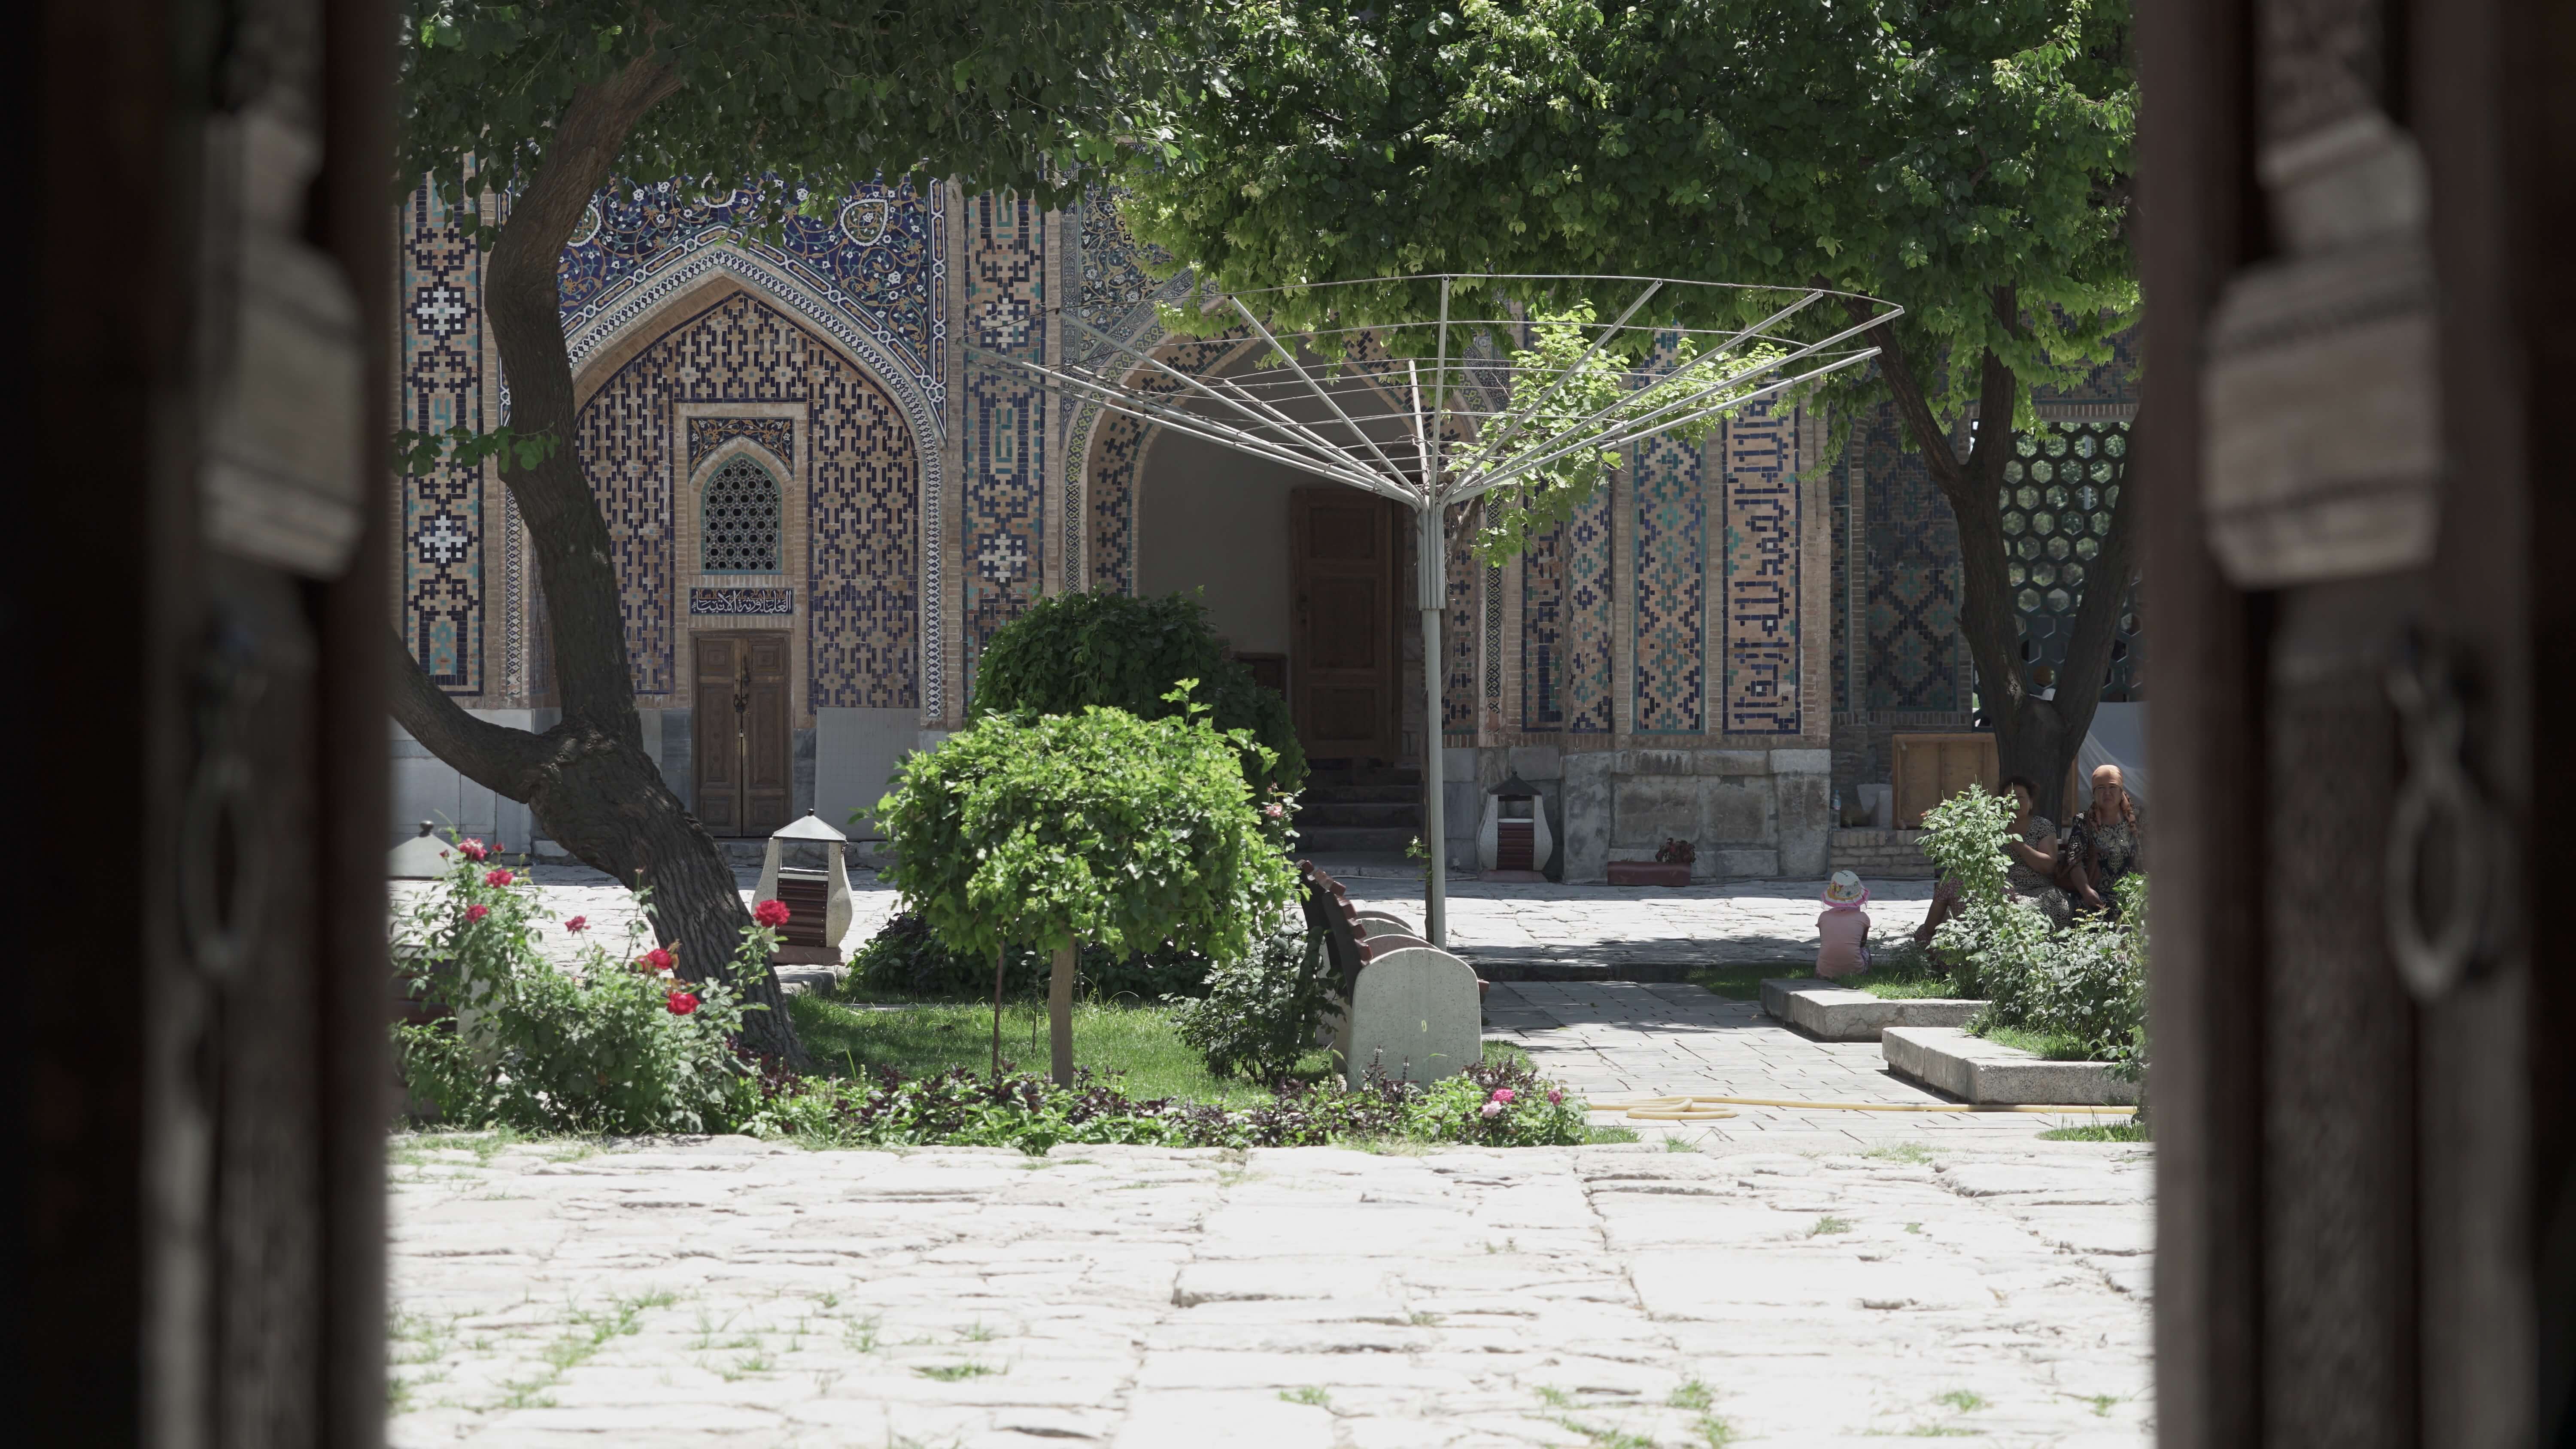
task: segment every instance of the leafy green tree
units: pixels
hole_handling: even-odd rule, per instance
[[[1308,771],[1284,697],[1257,683],[1248,667],[1233,658],[1207,621],[1205,605],[1186,595],[1140,598],[1108,593],[1071,593],[1037,602],[1023,616],[997,630],[978,659],[973,712],[1068,714],[1097,704],[1155,720],[1184,710],[1172,691],[1182,679],[1200,682],[1193,695],[1219,731],[1244,730],[1250,740],[1241,755],[1245,775],[1259,797],[1298,790]]]
[[[1173,60],[1197,53],[1189,38],[1199,0],[804,0],[784,5],[725,0],[551,0],[547,4],[406,0],[402,35],[400,193],[431,177],[452,196],[488,188],[509,195],[501,224],[486,237],[485,304],[513,397],[508,436],[402,442],[414,467],[444,442],[464,457],[494,456],[531,533],[549,610],[562,722],[538,735],[471,718],[430,684],[399,643],[394,715],[421,743],[475,781],[531,806],[550,838],[620,880],[644,879],[654,887],[655,929],[692,976],[723,971],[745,917],[730,869],[642,751],[608,529],[572,448],[576,396],[558,315],[558,258],[595,194],[616,176],[680,177],[755,191],[772,227],[798,207],[827,205],[870,177],[911,174],[1060,195],[1074,166],[1135,129],[1134,103],[1160,93]],[[763,970],[741,986],[757,1011],[745,1028],[756,1047],[800,1056],[775,980]]]
[[[1851,0],[1700,0],[1685,7],[1598,0],[1382,0],[1250,0],[1226,13],[1215,78],[1152,128],[1163,144],[1128,153],[1129,224],[1225,290],[1435,272],[1658,275],[1700,280],[1823,286],[1902,303],[1903,319],[1870,330],[1879,365],[1820,390],[1842,427],[1864,406],[1889,400],[1958,520],[1964,565],[1964,626],[2006,771],[2038,779],[2048,814],[2096,704],[2133,555],[2134,489],[2122,489],[2080,609],[2055,699],[2038,700],[2022,672],[1997,505],[2011,419],[2030,420],[2030,387],[2070,382],[2103,361],[2139,306],[2127,230],[2135,101],[2126,0]],[[1430,287],[1389,285],[1288,297],[1282,321],[1420,319],[1437,304]],[[1612,316],[1634,292],[1582,297],[1522,281],[1492,288],[1522,305],[1561,313],[1581,300]],[[1737,324],[1774,301],[1757,293],[1726,302],[1681,299],[1672,320],[1691,327]],[[1810,336],[1866,318],[1856,306],[1812,308],[1794,322]],[[1970,411],[1986,422],[1963,456],[1955,444]]]
[[[1238,761],[1239,753],[1260,748],[1245,731],[1219,732],[1197,705],[1152,721],[1100,705],[1065,714],[985,714],[934,750],[910,756],[877,813],[894,843],[897,862],[892,878],[911,910],[950,948],[996,962],[995,1071],[999,1071],[999,967],[1004,949],[1030,945],[1053,952],[1050,1012],[1053,1079],[1061,1086],[1072,1081],[1071,1005],[1078,947],[1093,942],[1122,957],[1170,946],[1227,961],[1243,957],[1282,917],[1296,890],[1292,868],[1270,838]],[[1172,692],[1176,705],[1196,682],[1185,680]]]

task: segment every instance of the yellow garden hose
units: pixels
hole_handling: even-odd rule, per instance
[[[1795,1109],[1890,1112],[2001,1113],[2134,1116],[2135,1106],[2002,1104],[1820,1102],[1713,1095],[1649,1097],[1625,1102],[1588,1102],[1589,1110],[1625,1113],[1633,1121],[1691,1121],[1720,1120],[1737,1114],[1724,1108],[1743,1106]]]

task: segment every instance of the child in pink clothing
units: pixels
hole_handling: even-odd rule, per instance
[[[1830,979],[1840,979],[1865,973],[1870,965],[1868,942],[1870,916],[1861,908],[1870,894],[1854,871],[1836,871],[1822,896],[1826,907],[1817,920],[1821,940],[1816,969],[1818,976]]]

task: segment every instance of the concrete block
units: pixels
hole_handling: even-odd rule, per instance
[[[1472,786],[1479,778],[1478,770],[1480,751],[1474,747],[1444,746],[1442,753],[1442,771],[1444,779],[1451,782],[1463,782]]]
[[[1783,774],[1775,776],[1776,802],[1774,828],[1784,874],[1796,877],[1821,877],[1826,875],[1831,831],[1829,777],[1822,774]]]
[[[1777,878],[1781,875],[1779,853],[1776,849],[1753,848],[1736,848],[1716,849],[1700,848],[1693,870],[1694,879],[1743,878]]]
[[[1655,847],[1667,838],[1700,839],[1702,824],[1699,783],[1685,776],[1647,775],[1616,780],[1614,787],[1614,845]]]
[[[1559,746],[1522,746],[1504,750],[1505,774],[1516,773],[1533,784],[1545,780],[1554,780],[1562,778],[1564,753]]]
[[[1613,753],[1587,752],[1565,755],[1563,765],[1561,854],[1564,861],[1564,879],[1569,882],[1600,882],[1606,880],[1613,815]]]
[[[1839,987],[1818,978],[1770,979],[1761,983],[1761,1000],[1766,1013],[1829,1042],[1881,1041],[1883,1030],[1892,1026],[1963,1027],[1986,1003],[1977,1000],[1949,998],[1883,999],[1862,991]]]
[[[1748,777],[1735,783],[1723,778],[1701,781],[1702,814],[1693,836],[1700,846],[1777,848],[1775,783],[1767,777]]]
[[[1961,1029],[1934,1027],[1888,1027],[1881,1034],[1882,1053],[1891,1069],[1961,1099],[1978,1103],[2094,1105],[2134,1104],[2138,1084],[2118,1078],[2107,1063],[2049,1062],[2031,1053],[1973,1036]]]
[[[1686,776],[1694,772],[1695,751],[1673,750],[1636,749],[1621,753],[1624,763],[1620,773],[1637,776]]]
[[[1784,774],[1812,774],[1829,777],[1832,769],[1832,752],[1828,749],[1780,749],[1769,752],[1772,772]]]
[[[1695,768],[1701,775],[1728,776],[1766,775],[1772,772],[1771,752],[1760,750],[1710,750],[1695,752]]]

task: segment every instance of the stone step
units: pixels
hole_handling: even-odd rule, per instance
[[[1373,764],[1336,764],[1310,761],[1308,786],[1389,785],[1407,785],[1418,788],[1423,780],[1418,767],[1407,765]]]
[[[1802,1029],[1821,1040],[1839,1042],[1879,1041],[1887,1027],[1963,1027],[1986,1003],[1980,1000],[1953,998],[1888,999],[1813,978],[1765,979],[1761,984],[1761,1000],[1766,1014]]]
[[[1311,782],[1300,791],[1300,799],[1307,804],[1326,803],[1409,803],[1418,805],[1424,796],[1419,784],[1350,784],[1316,785]]]
[[[1311,828],[1300,820],[1298,850],[1304,854],[1401,851],[1420,834],[1419,826],[1381,827],[1327,826]]]
[[[1339,827],[1388,828],[1405,827],[1418,832],[1423,820],[1423,805],[1416,801],[1305,803],[1297,815],[1297,824],[1302,831]]]
[[[2131,1105],[2137,1101],[2138,1083],[2120,1078],[2109,1063],[2048,1061],[2035,1054],[1971,1035],[1962,1029],[1938,1027],[1888,1027],[1881,1034],[1882,1053],[1890,1069],[1949,1095],[1974,1103],[2024,1105]]]

